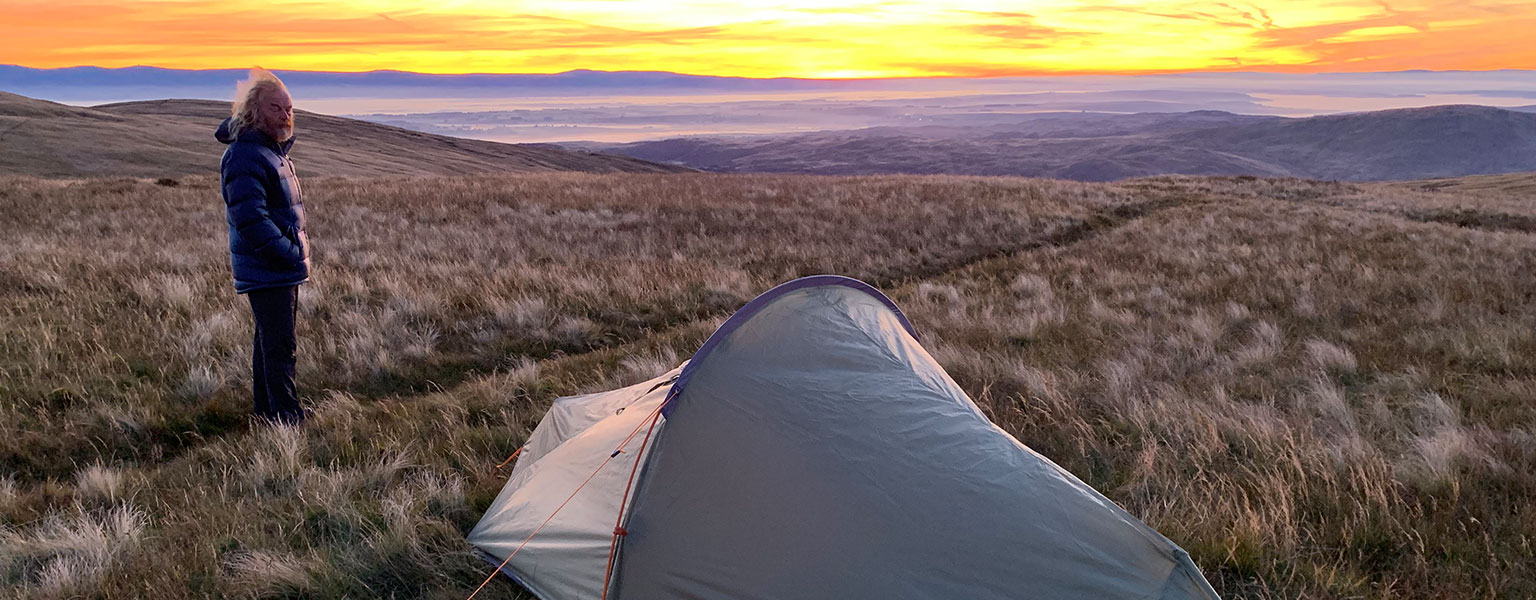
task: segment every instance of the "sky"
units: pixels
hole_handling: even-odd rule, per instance
[[[669,71],[702,75],[817,78],[970,77],[1066,74],[1129,74],[1204,71],[1337,72],[1436,70],[1536,69],[1536,0],[1337,0],[1184,2],[1029,0],[761,0],[745,2],[698,0],[446,0],[435,2],[392,0],[309,1],[293,0],[0,0],[0,22],[9,25],[0,42],[0,63],[45,68],[87,65],[110,67],[143,65],[187,69],[263,66],[274,69],[340,71],[398,70],[431,73],[553,73],[576,69]]]

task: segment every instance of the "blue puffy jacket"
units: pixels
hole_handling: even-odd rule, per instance
[[[308,280],[309,255],[301,193],[292,162],[286,155],[293,143],[292,139],[280,144],[263,132],[247,130],[235,137],[230,131],[231,119],[226,119],[214,134],[218,140],[229,145],[223,155],[221,165],[221,188],[226,207],[232,270],[237,294],[263,288],[297,285]]]

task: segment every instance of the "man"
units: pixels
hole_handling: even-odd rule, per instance
[[[214,137],[228,145],[221,162],[221,186],[226,209],[232,270],[236,292],[248,296],[255,324],[252,358],[254,415],[278,422],[299,423],[306,417],[297,399],[295,376],[297,286],[308,280],[309,256],[300,188],[288,152],[293,143],[293,102],[283,83],[275,75],[258,67],[239,85],[231,116],[221,123]]]

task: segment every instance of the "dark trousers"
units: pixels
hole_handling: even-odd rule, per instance
[[[296,371],[296,332],[297,286],[256,289],[247,293],[255,321],[252,361],[253,403],[255,415],[272,420],[293,423],[303,422],[304,414],[298,402],[295,379]]]

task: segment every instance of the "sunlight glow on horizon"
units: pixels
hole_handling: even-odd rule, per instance
[[[186,69],[237,68],[258,64],[274,69],[336,71],[396,70],[429,73],[550,73],[580,69],[672,72],[745,77],[869,78],[1141,73],[1244,70],[1298,72],[1536,68],[1536,45],[1528,39],[1536,27],[1536,0],[1316,0],[1272,2],[1184,2],[1031,0],[769,0],[748,5],[718,0],[527,0],[523,1],[451,0],[425,8],[414,0],[357,0],[323,4],[301,0],[124,0],[109,4],[94,0],[8,0],[0,12],[10,31],[0,42],[0,62],[42,68],[88,65],[114,67],[143,65]]]

